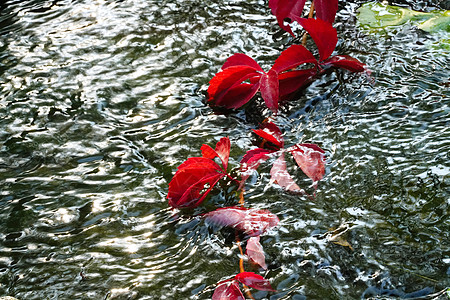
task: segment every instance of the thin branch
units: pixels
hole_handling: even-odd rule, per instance
[[[310,9],[309,13],[308,18],[312,18],[314,13],[314,1],[312,1],[310,8]],[[305,46],[306,44],[307,36],[307,32],[305,32],[302,39],[302,45]]]

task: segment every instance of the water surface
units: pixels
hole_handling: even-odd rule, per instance
[[[216,283],[238,272],[238,251],[224,231],[213,231],[199,219],[180,215],[169,209],[166,199],[168,184],[177,166],[190,156],[199,156],[202,143],[213,145],[223,136],[229,136],[233,145],[230,164],[236,165],[255,140],[250,131],[262,117],[243,111],[227,116],[214,113],[204,102],[208,82],[228,57],[238,51],[250,55],[267,70],[281,51],[291,43],[288,34],[274,40],[278,27],[265,1],[183,1],[179,0],[73,1],[7,1],[0,9],[0,294],[25,299],[210,299]],[[336,23],[340,40],[335,53],[352,55],[370,66],[373,78],[344,72],[330,73],[308,87],[297,100],[284,105],[275,121],[285,133],[285,143],[314,142],[327,151],[327,170],[314,199],[287,194],[269,182],[269,166],[263,167],[246,194],[247,206],[271,209],[282,222],[261,239],[271,269],[263,274],[279,292],[254,292],[255,299],[394,299],[437,293],[450,285],[450,163],[450,131],[449,52],[428,46],[440,38],[407,26],[380,36],[368,35],[357,28],[355,14],[361,2],[342,3]],[[418,10],[445,8],[431,1],[397,2]],[[331,231],[340,227],[352,249],[330,242]],[[211,201],[197,212],[233,202],[217,191]],[[293,168],[298,183],[311,191],[309,179]]]

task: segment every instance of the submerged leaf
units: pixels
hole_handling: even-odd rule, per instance
[[[321,149],[321,148],[314,144],[298,144],[289,148],[288,150],[293,156],[295,160],[304,173],[311,179],[315,182],[321,180],[325,172],[325,151]]]
[[[235,281],[231,281],[233,282],[228,282],[220,284],[217,286],[212,297],[212,300],[245,300],[245,299],[241,291],[240,291],[238,283]]]
[[[275,151],[258,148],[254,149],[247,151],[247,152],[240,162],[241,164],[240,170],[241,174],[241,183],[239,189],[243,188],[245,182],[254,171],[258,168],[260,164],[264,162],[271,157],[268,155]]]
[[[246,254],[250,261],[258,265],[264,269],[267,270],[267,266],[265,262],[265,257],[263,249],[261,244],[260,243],[260,236],[255,236],[257,237],[250,237],[248,241],[247,240],[246,250]]]
[[[282,153],[279,158],[275,161],[270,172],[271,175],[271,179],[277,184],[284,188],[288,191],[296,193],[301,192],[302,192],[302,190],[295,182],[290,174],[288,173],[284,156],[284,153]]]
[[[267,210],[249,209],[241,207],[226,207],[224,208],[220,208],[205,214],[204,215],[207,221],[211,222],[220,226],[224,226],[234,228],[250,236],[257,236],[263,233],[270,228],[277,225],[279,221],[278,217]]]
[[[256,274],[252,272],[241,272],[235,276],[235,279],[244,284],[248,286],[259,290],[268,291],[275,291],[271,286],[269,281],[260,275]]]

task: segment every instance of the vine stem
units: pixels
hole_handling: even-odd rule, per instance
[[[314,9],[314,1],[311,2],[310,10],[308,16],[308,18],[312,18],[313,17]],[[305,32],[302,38],[302,45],[305,46],[306,44],[307,36],[307,32]]]
[[[244,263],[243,259],[244,255],[243,251],[239,237],[237,230],[236,233],[236,242],[237,244],[241,255],[239,263],[240,271],[241,273],[246,271],[245,270],[244,267]],[[252,295],[248,287],[244,283],[243,285],[247,298],[254,300],[256,299],[252,296]],[[243,192],[242,193],[243,195]]]

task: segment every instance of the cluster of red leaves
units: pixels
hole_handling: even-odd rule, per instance
[[[291,22],[302,20],[301,16],[303,11],[306,0],[269,0],[269,7],[271,8],[272,14],[276,16],[278,23],[280,27],[294,36],[290,25],[286,25],[283,23],[287,20]],[[314,0],[314,9],[316,13],[316,17],[327,22],[331,24],[334,22],[336,13],[338,9],[338,0]]]
[[[292,45],[281,53],[270,70],[266,73],[257,62],[245,54],[237,53],[228,58],[222,67],[222,71],[216,74],[209,82],[208,95],[208,102],[213,105],[230,109],[238,108],[249,102],[259,90],[267,107],[275,113],[277,112],[280,100],[288,99],[292,94],[309,83],[317,76],[323,73],[325,67],[334,67],[346,69],[356,73],[366,70],[365,65],[356,59],[345,55],[338,55],[330,57],[337,43],[337,33],[335,28],[329,23],[320,19],[306,19],[298,18],[298,22],[310,35],[316,44],[319,52],[319,59],[315,58],[313,54],[302,45]],[[305,69],[295,69],[304,64],[313,64],[313,67]]]
[[[245,298],[241,291],[240,292],[239,283],[240,283],[253,288],[264,291],[275,291],[271,286],[269,281],[261,276],[252,272],[242,272],[234,276],[234,278],[219,283],[212,297],[212,300],[245,300]]]
[[[248,151],[241,161],[241,175],[242,173],[241,188],[244,184],[246,179],[258,168],[260,164],[275,156],[279,157],[275,161],[270,172],[273,183],[274,182],[291,192],[298,193],[303,191],[294,181],[292,177],[288,172],[285,157],[286,152],[290,153],[294,158],[297,164],[306,175],[315,182],[321,180],[325,172],[325,152],[318,146],[314,144],[297,144],[286,149],[284,147],[284,141],[280,129],[273,123],[270,122],[263,124],[263,128],[253,132],[269,143],[265,148],[257,148]]]
[[[193,157],[189,158],[179,166],[173,178],[169,184],[168,198],[170,206],[176,208],[193,208],[201,204],[209,193],[218,182],[221,179],[227,175],[228,162],[230,151],[230,141],[228,137],[224,137],[219,141],[214,149],[207,145],[201,146],[202,157]],[[217,156],[221,162],[221,166],[214,161]]]

